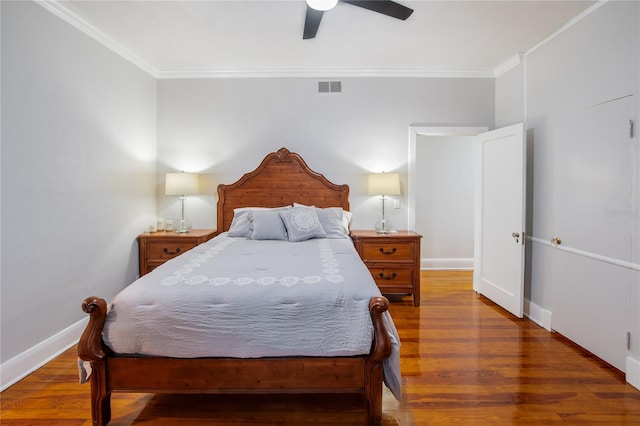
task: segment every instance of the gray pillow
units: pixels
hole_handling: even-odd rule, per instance
[[[228,232],[228,236],[233,237],[251,237],[252,231],[252,225],[249,214],[253,211],[266,211],[290,208],[290,206],[285,206],[283,207],[274,208],[254,207],[243,207],[234,209],[234,215]]]
[[[251,239],[256,240],[287,240],[287,233],[281,217],[279,215],[277,210],[272,210],[264,211],[254,210],[249,213],[249,217],[252,226]]]
[[[336,207],[332,207],[330,208],[315,208],[315,211],[326,234],[326,237],[335,239],[348,238],[349,234],[348,227],[345,226],[343,218],[344,216],[344,212],[342,208]]]
[[[228,232],[229,237],[246,237],[250,236],[251,232],[251,224],[249,218],[250,209],[234,209],[234,216]]]
[[[289,241],[296,242],[302,241],[314,238],[325,238],[326,234],[314,209],[312,208],[298,207],[278,212],[285,226]]]

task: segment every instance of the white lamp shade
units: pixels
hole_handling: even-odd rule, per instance
[[[400,195],[400,181],[398,173],[376,173],[374,174],[369,174],[368,179],[368,195]]]
[[[166,173],[165,188],[165,195],[190,195],[199,194],[200,190],[199,179],[199,175],[195,173]]]

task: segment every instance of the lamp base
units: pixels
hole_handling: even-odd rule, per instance
[[[375,228],[377,233],[380,234],[388,234],[393,233],[393,231],[391,227],[391,223],[387,220],[383,219],[376,223]]]
[[[191,230],[192,226],[190,221],[184,218],[179,218],[177,221],[177,226],[175,230],[175,233],[181,234],[182,233],[187,233]]]

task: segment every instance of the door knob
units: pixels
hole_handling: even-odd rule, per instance
[[[551,242],[556,245],[560,245],[562,242],[560,237],[555,237],[551,239]]]
[[[513,234],[512,232],[512,236],[516,241],[516,243],[519,243],[520,233],[514,232]]]

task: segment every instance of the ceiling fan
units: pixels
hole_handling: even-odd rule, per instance
[[[405,21],[413,12],[413,10],[400,4],[390,0],[306,0],[307,4],[307,8],[303,35],[303,39],[308,39],[315,38],[324,12],[333,8],[339,1],[366,9]]]

